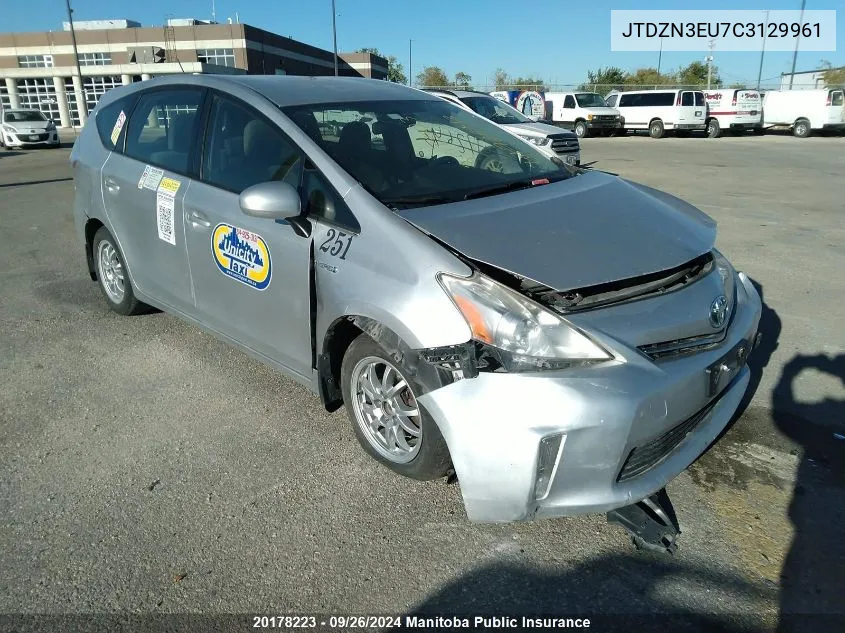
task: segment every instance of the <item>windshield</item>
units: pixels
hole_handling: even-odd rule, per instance
[[[397,209],[447,203],[568,178],[576,173],[556,158],[550,158],[506,131],[448,102],[438,99],[358,102],[285,107],[283,111],[306,133],[310,136],[344,169],[385,205]]]
[[[470,97],[461,98],[461,101],[467,105],[476,113],[498,124],[506,125],[508,124],[531,123],[533,121],[508,104],[501,101],[491,96],[474,96]]]
[[[4,120],[6,122],[34,122],[47,120],[45,115],[41,112],[37,110],[10,110],[5,113]]]
[[[597,93],[576,93],[575,97],[579,106],[583,108],[588,107],[606,107],[606,104],[603,98]]]

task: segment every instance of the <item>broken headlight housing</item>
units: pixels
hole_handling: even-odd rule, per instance
[[[441,272],[437,278],[465,319],[471,330],[473,339],[481,348],[482,354],[491,357],[506,371],[513,372],[558,369],[612,360],[610,353],[573,326],[540,305],[482,274],[476,273],[469,277],[459,277]]]
[[[728,302],[726,313],[725,323],[727,324],[731,321],[736,301],[736,283],[737,275],[735,270],[728,260],[717,250],[713,249],[712,253],[714,266],[720,277],[722,282],[724,295]]]

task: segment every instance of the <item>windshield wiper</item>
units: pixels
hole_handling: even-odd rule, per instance
[[[516,181],[500,185],[493,186],[472,191],[466,194],[463,199],[466,200],[500,194],[550,183],[564,179],[566,177],[551,177],[545,176],[536,178]]]
[[[448,203],[457,201],[455,198],[449,198],[442,196],[410,196],[406,197],[382,198],[382,203],[392,208],[396,209],[396,205],[422,206]]]

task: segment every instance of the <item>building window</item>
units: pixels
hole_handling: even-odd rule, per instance
[[[199,62],[209,64],[213,64],[222,66],[235,67],[235,61],[234,50],[230,48],[226,49],[201,49],[197,50],[197,57]]]
[[[0,82],[0,108],[3,108],[7,109],[11,107],[10,97],[9,99],[8,90],[4,80],[3,82]]]
[[[33,78],[31,79],[21,79],[17,80],[17,86],[20,104],[21,109],[33,109],[40,110],[49,118],[59,121],[59,115],[58,100],[56,94],[55,87],[52,78]]]
[[[54,65],[52,55],[27,55],[23,56],[18,56],[18,63],[21,68],[34,68],[53,67]]]
[[[87,109],[89,113],[95,108],[103,94],[111,89],[122,85],[122,81],[120,75],[114,76],[83,77],[83,91],[85,98]],[[71,122],[73,126],[80,126],[79,111],[77,104],[72,79],[68,77],[65,80],[65,90]]]
[[[81,53],[79,56],[79,62],[80,66],[95,66],[112,65],[111,54],[107,52],[97,52],[95,53]]]

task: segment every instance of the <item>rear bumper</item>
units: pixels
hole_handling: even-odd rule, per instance
[[[477,378],[458,381],[417,398],[435,419],[449,447],[470,520],[500,522],[608,511],[638,502],[662,488],[704,452],[730,421],[749,383],[749,370],[744,367],[716,397],[707,396],[706,368],[743,340],[754,341],[761,312],[760,298],[746,276],[740,275],[736,311],[724,341],[718,349],[657,363],[637,353],[624,360],[590,368],[529,374],[481,373]],[[632,449],[648,445],[704,410],[678,444],[650,468],[625,480],[618,479]],[[541,458],[540,441],[552,437],[560,437],[559,446],[551,457]],[[542,463],[550,474],[548,483],[538,487],[538,468]]]
[[[702,131],[706,129],[706,125],[703,121],[702,123],[686,124],[675,124],[670,127],[676,130],[700,130]],[[665,127],[669,128],[670,126],[668,125]]]

